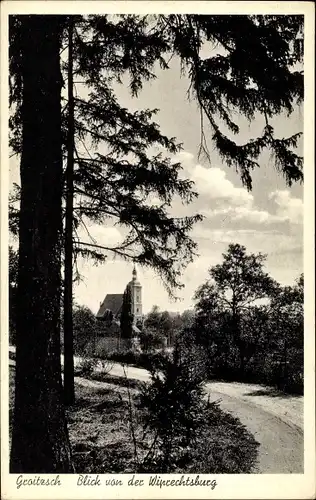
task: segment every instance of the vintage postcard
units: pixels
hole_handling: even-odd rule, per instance
[[[309,2],[210,2],[150,1],[76,2],[50,1],[3,1],[1,7],[1,486],[3,499],[220,499],[315,498],[315,427],[314,102],[314,5]]]

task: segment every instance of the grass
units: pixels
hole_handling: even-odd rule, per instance
[[[104,388],[86,387],[76,384],[76,403],[67,410],[67,416],[69,432],[75,464],[76,472],[81,473],[92,473],[133,472],[135,468],[134,455],[129,432],[128,409],[128,404],[126,396],[122,391],[111,388]]]
[[[144,470],[140,465],[148,452],[151,436],[144,436],[142,428],[138,423],[140,415],[135,412],[133,420],[135,435],[137,443],[137,457],[136,457],[130,430],[129,407],[128,391],[126,385],[130,386],[130,394],[133,399],[137,394],[138,381],[128,381],[124,378],[98,374],[97,379],[103,381],[103,385],[90,379],[77,378],[76,389],[76,403],[66,410],[69,432],[76,473],[113,473],[158,472],[153,463],[151,469]],[[212,405],[208,420],[208,425],[202,433],[196,445],[192,461],[174,472],[185,473],[254,473],[258,444],[252,436],[239,420],[224,412],[216,405]],[[11,413],[14,403],[14,368],[10,366],[10,401]]]

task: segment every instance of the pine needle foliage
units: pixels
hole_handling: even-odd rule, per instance
[[[201,111],[201,134],[200,153],[210,161],[209,142],[213,143],[224,162],[238,172],[244,185],[251,191],[253,170],[259,167],[260,154],[266,149],[273,155],[275,166],[289,184],[303,180],[303,161],[296,151],[301,133],[287,137],[276,137],[272,118],[284,113],[288,116],[303,99],[303,16],[272,16],[146,15],[124,15],[74,16],[74,78],[81,82],[87,91],[83,93],[78,89],[75,101],[75,194],[74,223],[75,253],[102,262],[113,252],[118,256],[155,269],[161,276],[169,291],[180,285],[179,278],[183,269],[195,255],[196,247],[189,234],[195,223],[202,219],[199,214],[178,219],[170,215],[172,200],[178,196],[184,204],[190,203],[196,195],[190,182],[180,178],[181,165],[172,161],[172,156],[182,148],[175,139],[166,137],[153,120],[157,110],[144,110],[132,113],[118,102],[114,89],[117,83],[125,83],[128,77],[131,95],[137,97],[145,82],[156,78],[157,65],[166,70],[171,56],[180,57],[183,72],[190,78],[188,97],[196,99]],[[10,21],[10,99],[13,109],[10,123],[12,132],[10,145],[15,152],[21,152],[20,106],[22,85],[20,67],[21,40],[19,34],[20,16],[12,16]],[[100,245],[90,237],[88,243],[79,239],[77,228],[89,227],[89,223],[118,224],[124,232],[124,240],[116,246]],[[237,116],[244,116],[250,124],[261,116],[265,119],[262,133],[244,143],[240,141]],[[67,59],[61,53],[62,69],[66,86]],[[66,138],[67,104],[64,100],[63,132]],[[205,136],[204,119],[211,125],[211,138]],[[210,48],[208,58],[201,54],[206,44]],[[66,30],[68,17],[60,16]],[[158,204],[151,203],[153,198],[158,198]],[[66,49],[66,35],[63,42]]]

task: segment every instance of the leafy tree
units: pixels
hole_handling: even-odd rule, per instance
[[[168,339],[169,346],[174,346],[177,341],[180,337],[183,337],[184,333],[188,333],[192,325],[194,316],[194,311],[189,310],[185,310],[182,314],[178,313],[171,316],[171,322],[172,324],[171,329],[169,332],[169,341]],[[189,338],[191,334],[186,336]]]
[[[173,326],[172,319],[169,312],[167,311],[163,311],[160,316],[160,326],[161,330],[165,337],[167,337],[169,336]]]
[[[277,283],[262,269],[266,257],[261,254],[247,254],[245,247],[238,244],[230,244],[227,253],[223,254],[224,262],[213,267],[209,270],[210,278],[197,291],[195,296],[198,321],[204,325],[210,322],[212,326],[212,331],[217,330],[222,336],[223,328],[219,326],[218,322],[225,326],[225,343],[227,348],[232,340],[238,350],[240,374],[243,374],[245,362],[249,359],[251,351],[248,345],[252,342],[249,338],[249,331],[244,320],[246,311],[248,315],[254,305],[263,299],[269,299],[275,291]]]
[[[84,353],[88,345],[94,344],[95,340],[97,326],[95,316],[91,310],[87,306],[83,306],[75,305],[73,313],[73,323],[74,345],[74,351],[79,354]]]
[[[198,289],[196,296],[195,318],[191,326],[183,330],[180,339],[185,345],[200,345],[207,351],[209,370],[209,375],[223,377],[230,380],[247,380],[276,386],[284,391],[301,393],[303,389],[303,349],[304,316],[303,308],[304,298],[304,280],[302,274],[294,286],[281,286],[269,277],[263,270],[264,255],[246,254],[245,248],[238,245],[230,245],[222,263],[210,269],[211,278]]]
[[[192,322],[194,318],[194,310],[190,310],[185,310],[181,315],[181,320],[184,326],[189,326]]]
[[[140,336],[140,345],[143,352],[149,352],[154,351],[158,349],[163,349],[165,345],[163,338],[156,330],[153,330],[149,328],[145,328],[141,331]]]
[[[144,327],[140,338],[142,350],[145,351],[149,351],[155,349],[160,349],[164,347],[165,343],[164,339],[168,335],[169,329],[172,326],[170,316],[168,312],[160,312],[158,305],[154,305],[151,310],[146,316],[144,322]]]
[[[167,341],[167,345],[170,346],[172,342],[173,334],[173,321],[168,311],[163,311],[160,316],[160,330],[163,335],[166,339]]]
[[[247,332],[245,347],[245,358],[247,362],[245,367],[245,371],[244,375],[246,379],[253,380],[259,383],[271,383],[271,378],[269,378],[267,366],[268,365],[267,360],[273,348],[271,342],[271,331],[269,327],[271,311],[271,300],[270,303],[265,305],[254,305],[243,312],[242,317],[242,323],[244,332]]]
[[[133,329],[132,331],[134,316],[132,312],[132,298],[131,289],[128,285],[124,292],[120,322],[121,332],[121,337],[124,339],[131,339],[133,334]]]
[[[144,322],[144,326],[157,332],[159,332],[160,326],[160,313],[158,305],[154,305],[151,310],[147,315]]]
[[[234,368],[236,361],[237,350],[234,342],[231,325],[232,323],[231,313],[223,308],[217,292],[216,287],[213,283],[206,283],[198,289],[196,296],[197,301],[195,309],[195,316],[191,324],[184,328],[181,337],[186,343],[190,342],[204,348],[207,353],[210,374],[215,375],[225,373],[229,373],[234,374]]]
[[[61,96],[60,62],[59,58],[61,27],[61,18],[57,16],[26,16],[16,19],[10,19],[10,23],[19,23],[20,44],[20,58],[11,62],[19,65],[19,74],[23,84],[22,94],[23,102],[20,110],[22,127],[21,186],[21,204],[19,230],[19,254],[17,299],[18,309],[16,329],[16,370],[14,419],[12,438],[10,469],[11,473],[64,473],[73,471],[63,404],[61,398],[60,337],[59,327],[60,315],[60,252],[62,185],[61,114],[60,104]]]
[[[303,387],[304,346],[304,277],[302,273],[293,287],[289,286],[279,287],[271,303],[270,324],[270,359],[272,363],[272,374],[276,379],[278,385],[281,389],[286,390],[302,391]]]

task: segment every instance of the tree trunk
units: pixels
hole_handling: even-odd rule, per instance
[[[73,207],[74,185],[74,112],[73,81],[73,22],[70,18],[68,32],[69,36],[68,55],[68,129],[67,161],[66,178],[66,210],[65,233],[65,249],[64,280],[64,392],[65,402],[68,406],[73,403],[75,399],[74,382],[73,336]]]
[[[63,404],[61,397],[62,391],[60,353],[61,234],[62,226],[62,163],[61,140],[61,78],[59,54],[62,16],[48,16],[32,15],[21,17],[23,100],[22,106],[23,144],[21,163],[21,203],[19,237],[19,256],[17,308],[15,408],[12,438],[10,469],[11,473],[62,473],[73,472],[71,453]]]

